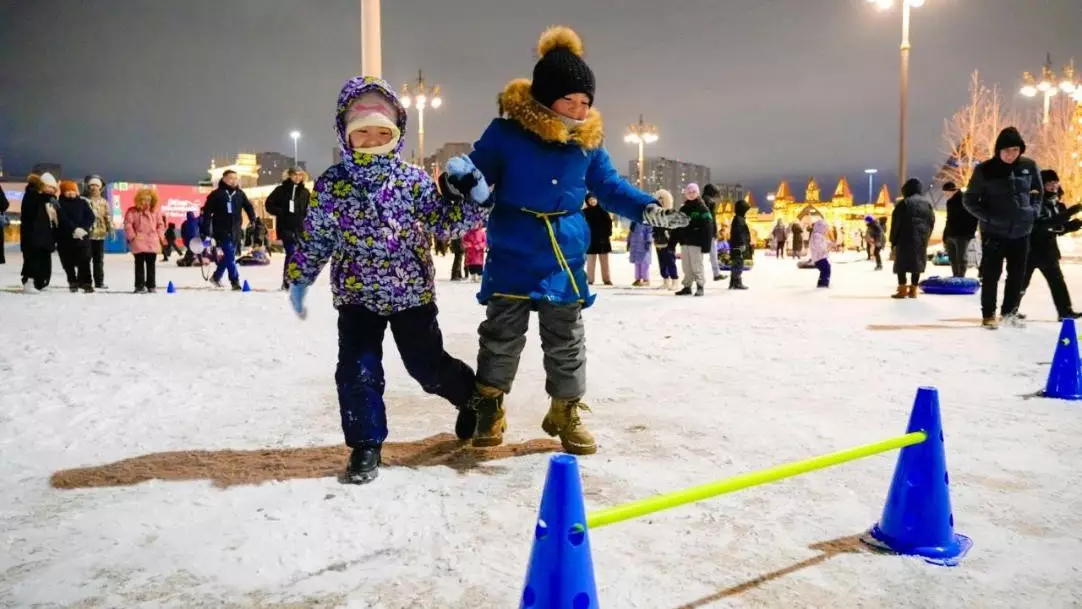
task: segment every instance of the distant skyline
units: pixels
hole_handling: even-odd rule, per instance
[[[715,181],[745,183],[759,200],[784,177],[799,192],[810,175],[827,184],[847,175],[859,200],[864,200],[864,167],[876,167],[895,192],[900,10],[881,12],[861,0],[677,0],[663,4],[642,0],[624,0],[619,8],[576,0],[472,0],[468,5],[410,0],[383,2],[384,76],[396,89],[422,69],[430,83],[442,85],[445,106],[426,115],[426,150],[433,151],[447,141],[474,141],[495,114],[495,96],[510,78],[530,76],[537,35],[550,23],[568,23],[581,34],[598,81],[596,104],[606,118],[609,149],[617,167],[626,167],[636,151],[622,141],[624,128],[641,114],[660,129],[660,139],[646,153],[710,166]],[[333,107],[341,82],[360,71],[360,12],[357,0],[241,0],[166,2],[103,0],[96,2],[0,0],[0,154],[8,174],[25,173],[35,162],[60,162],[70,176],[100,172],[110,179],[191,184],[204,177],[212,154],[292,150],[291,129],[301,130],[300,155],[314,172],[331,164]],[[1037,72],[1048,51],[1059,66],[1082,55],[1077,39],[1082,17],[1076,0],[1031,0],[1022,11],[1015,0],[929,0],[913,14],[909,173],[928,179],[941,163],[941,122],[965,103],[969,74],[975,69],[1022,109],[1036,111],[1038,103],[1016,95],[1023,71]],[[407,151],[416,149],[416,114],[411,112]]]

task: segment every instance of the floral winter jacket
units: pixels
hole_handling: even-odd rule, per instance
[[[488,209],[467,198],[454,202],[440,196],[433,181],[421,168],[405,163],[400,156],[406,133],[406,111],[391,88],[381,80],[370,77],[356,77],[347,82],[339,95],[336,126],[344,160],[330,168],[316,181],[298,246],[287,267],[287,276],[291,283],[312,284],[327,262],[331,260],[331,285],[335,307],[359,305],[383,316],[435,302],[434,268],[429,248],[429,232],[439,239],[461,238],[468,230],[484,221]],[[402,136],[393,152],[377,155],[353,151],[349,145],[344,123],[344,118],[353,101],[362,94],[375,89],[394,102],[398,112],[398,125]]]

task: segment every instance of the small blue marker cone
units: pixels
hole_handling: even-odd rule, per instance
[[[242,292],[250,292],[251,288],[247,280],[244,280],[242,286]]]
[[[173,282],[169,281],[167,285],[166,292],[168,294],[174,294],[176,291],[176,289]]]
[[[922,443],[905,447],[901,450],[880,521],[871,530],[865,540],[871,545],[901,554],[920,556],[930,563],[948,566],[956,566],[972,546],[970,538],[954,533],[954,520],[951,506],[938,392],[935,388],[922,387],[918,391],[906,433],[924,431],[928,438]]]
[[[1054,355],[1049,376],[1044,390],[1039,393],[1043,397],[1076,401],[1082,399],[1082,362],[1080,356],[1078,341],[1074,319],[1064,319]]]
[[[598,602],[579,471],[575,457],[561,453],[551,458],[544,489],[520,609],[598,609]]]

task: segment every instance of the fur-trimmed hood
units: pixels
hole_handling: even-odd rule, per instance
[[[501,113],[527,130],[547,142],[576,145],[589,150],[600,148],[604,137],[602,115],[597,109],[591,108],[583,124],[573,131],[568,128],[553,111],[543,106],[533,98],[530,92],[531,81],[520,77],[508,83],[498,98]]]
[[[148,187],[138,189],[133,200],[133,208],[140,211],[157,210],[159,206],[159,199],[157,191],[155,189]],[[148,206],[141,205],[140,201],[148,195],[150,199],[150,205]]]

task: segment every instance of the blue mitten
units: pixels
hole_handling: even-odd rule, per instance
[[[289,298],[291,306],[300,319],[305,319],[308,311],[304,305],[304,301],[306,297],[309,286],[302,283],[295,283],[290,286],[289,291]]]
[[[449,174],[448,183],[459,192],[469,192],[470,197],[478,203],[486,202],[490,194],[490,189],[483,175],[468,156],[462,155],[451,158],[447,163],[445,173]]]

